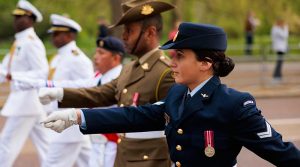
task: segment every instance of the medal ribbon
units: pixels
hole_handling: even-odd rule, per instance
[[[208,131],[204,131],[205,146],[205,148],[210,146],[211,147],[215,148],[214,147],[214,132],[211,130],[206,130]]]
[[[139,93],[137,92],[135,92],[133,96],[133,106],[137,106],[138,105]]]

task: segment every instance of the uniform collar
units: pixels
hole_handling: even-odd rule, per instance
[[[101,81],[103,84],[108,82],[112,79],[110,78],[117,78],[119,75],[122,69],[122,65],[121,64],[113,68],[106,72],[107,73],[102,74],[101,79]]]
[[[139,60],[139,62],[141,65],[145,63],[151,56],[153,54],[160,49],[158,48],[160,47],[157,47],[153,49],[148,52],[142,56]]]
[[[150,71],[153,66],[157,61],[158,60],[159,60],[163,53],[162,51],[157,48],[154,49],[150,51],[138,60],[138,64],[139,63],[141,68],[145,71]]]
[[[208,79],[201,83],[191,91],[188,89],[187,95],[190,95],[192,97],[207,83],[212,77],[212,76],[208,78]]]
[[[30,35],[36,34],[35,33],[34,29],[35,28],[31,27],[29,28],[28,28],[22,31],[15,34],[15,38],[18,39],[22,38],[27,37]]]
[[[58,49],[58,54],[63,54],[68,52],[72,53],[70,51],[76,48],[77,46],[76,47],[76,42],[74,41],[72,41],[67,44],[63,46]]]
[[[220,78],[218,76],[214,76],[208,80],[206,84],[204,84],[204,85],[199,91],[194,94],[196,94],[200,96],[202,100],[206,100],[210,98],[216,87],[221,84]]]

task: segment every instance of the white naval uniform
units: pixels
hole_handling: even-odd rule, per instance
[[[50,134],[50,141],[49,150],[47,154],[46,160],[43,164],[43,167],[71,167],[75,164],[80,167],[87,166],[89,159],[91,146],[88,136],[84,136],[79,130],[79,126],[74,126],[61,133],[57,133],[53,131]],[[58,53],[51,62],[50,66],[50,70],[55,69],[52,80],[56,81],[65,80],[74,80],[92,78],[93,76],[93,67],[92,63],[88,57],[77,47],[75,41],[71,41],[71,42],[58,49]]]
[[[106,137],[104,135],[98,134],[94,134],[90,136],[92,144],[92,150],[89,162],[89,167],[113,167],[116,155],[117,149],[117,145],[116,143],[111,141],[107,141]],[[100,80],[101,80],[101,85],[102,85],[109,82],[118,77],[122,69],[122,65],[119,65],[111,69],[102,75],[98,73],[95,74],[94,78],[88,79],[84,79],[72,81],[68,80],[58,81],[53,81],[53,86],[55,87],[72,88],[86,88],[90,87],[97,86]],[[118,105],[114,105],[115,108]]]
[[[36,89],[32,89],[24,91],[15,90],[13,86],[11,86],[10,91],[11,91],[0,115],[7,117],[4,127],[3,127],[0,139],[0,167],[8,167],[12,166],[27,138],[29,136],[36,147],[39,155],[40,161],[44,160],[48,146],[47,135],[47,130],[40,125],[41,120],[45,117],[45,113],[43,112],[43,108],[38,98],[38,93]],[[23,76],[22,77],[41,79],[45,79],[48,74],[48,66],[45,48],[42,42],[36,34],[33,28],[29,28],[15,34],[15,40],[13,47],[15,46],[14,51],[6,55],[1,65],[2,71],[9,71],[13,77]]]

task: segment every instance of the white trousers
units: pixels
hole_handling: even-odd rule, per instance
[[[109,141],[105,143],[92,143],[92,150],[90,159],[89,163],[89,167],[113,167],[116,156],[117,150],[117,144],[114,142]]]
[[[41,162],[46,158],[46,152],[48,148],[48,141],[47,132],[48,130],[40,125],[40,123],[44,116],[36,115],[38,116],[17,116],[7,117],[6,121],[1,133],[0,140],[0,167],[11,167],[19,154],[27,138],[30,137],[33,143],[37,149],[40,161]]]
[[[69,143],[55,143],[57,142],[50,143],[49,148],[47,155],[46,160],[43,162],[42,167],[72,167],[75,165],[78,167],[87,167],[88,165],[91,150],[91,146],[89,141],[88,140],[84,140],[84,141]]]

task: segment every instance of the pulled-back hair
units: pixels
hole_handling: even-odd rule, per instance
[[[213,71],[214,71],[214,75],[221,77],[225,77],[226,76],[233,70],[235,65],[232,59],[226,56],[224,52],[224,51],[206,50],[193,50],[196,54],[197,60],[200,61],[208,61],[212,63]]]

